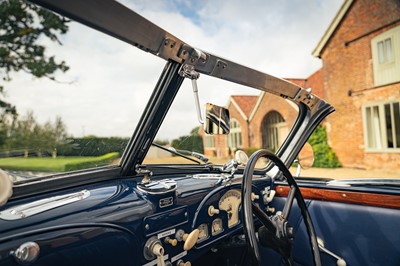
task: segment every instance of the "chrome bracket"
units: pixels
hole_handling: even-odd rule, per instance
[[[298,102],[301,102],[306,105],[312,110],[316,109],[318,107],[318,103],[320,102],[319,98],[312,94],[312,89],[310,88],[306,88],[308,89],[300,89],[296,96],[295,96],[294,100]]]
[[[178,57],[179,49],[180,45],[176,43],[178,41],[170,37],[166,37],[161,44],[158,52],[157,55],[163,58],[169,58],[176,61],[180,63],[182,62],[182,58]]]
[[[184,60],[186,64],[190,64],[193,65],[199,62],[204,65],[207,61],[207,56],[205,53],[198,49],[192,47],[186,44],[183,44],[178,54],[178,57]]]
[[[153,174],[150,170],[146,169],[140,165],[137,165],[135,170],[137,174],[143,174],[143,178],[141,182],[141,184],[149,184],[151,181],[151,177]]]
[[[179,72],[179,74],[183,77],[188,78],[192,80],[196,80],[198,79],[200,75],[195,69],[193,65],[187,64],[183,64],[180,69]]]

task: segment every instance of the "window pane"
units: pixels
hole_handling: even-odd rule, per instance
[[[393,148],[393,135],[391,117],[390,104],[386,104],[384,105],[385,113],[386,129],[387,143],[387,147],[389,148]]]
[[[389,38],[385,40],[386,57],[386,62],[391,62],[393,58],[392,57],[392,51],[391,38]]]
[[[399,103],[394,103],[393,106],[394,115],[394,119],[395,127],[394,125],[395,131],[395,141],[396,145],[395,146],[396,148],[400,148],[400,112]]]
[[[383,42],[378,42],[378,53],[379,63],[381,64],[385,62],[384,53],[384,47]]]
[[[375,143],[375,148],[381,149],[382,147],[381,129],[380,122],[379,106],[374,106],[372,110],[372,126],[373,136]]]
[[[366,122],[366,126],[367,142],[368,140],[367,146],[368,148],[372,148],[375,147],[374,143],[374,139],[372,135],[373,135],[372,128],[372,121],[371,108],[369,107],[368,106],[365,110]]]

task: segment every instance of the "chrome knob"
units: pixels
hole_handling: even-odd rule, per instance
[[[38,244],[34,242],[28,242],[21,244],[13,253],[12,251],[12,255],[18,263],[22,265],[26,265],[35,262],[38,257],[40,252],[40,248]]]

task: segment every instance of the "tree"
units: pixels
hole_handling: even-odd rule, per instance
[[[65,34],[68,30],[68,20],[60,16],[32,4],[18,0],[4,0],[0,2],[0,76],[4,83],[11,80],[11,73],[22,71],[38,78],[45,77],[55,81],[55,73],[59,70],[63,72],[67,71],[68,67],[64,61],[57,63],[54,56],[46,56],[46,46],[39,44],[43,43],[43,39],[48,39],[61,45],[58,35]],[[2,112],[11,113],[16,114],[16,107],[0,98],[0,108]],[[0,83],[0,94],[4,95],[4,87]]]
[[[12,154],[19,153],[22,151],[24,156],[28,157],[30,153],[36,152],[36,156],[40,157],[46,154],[52,154],[54,159],[57,155],[57,150],[63,146],[67,145],[68,136],[65,124],[59,116],[54,122],[48,121],[42,125],[37,122],[32,111],[28,111],[26,115],[13,121],[13,123],[4,123],[4,131],[7,136],[6,141],[2,147],[3,150]]]
[[[34,149],[38,145],[34,139],[35,133],[41,135],[38,131],[36,120],[34,116],[32,111],[29,111],[24,119],[22,119],[13,124],[13,127],[9,129],[11,132],[9,133],[10,139],[9,138],[10,143],[9,147],[16,150],[24,150],[24,157],[28,157],[30,150]]]
[[[57,116],[54,124],[52,127],[49,122],[45,124],[45,128],[49,128],[51,130],[46,130],[46,132],[50,132],[48,139],[48,143],[51,145],[49,150],[51,150],[52,155],[53,159],[57,157],[57,151],[62,145],[66,145],[66,141],[68,137],[66,126],[62,120],[61,117]]]
[[[203,141],[201,136],[199,133],[199,127],[198,127],[191,129],[190,135],[184,136],[182,136],[177,139],[172,140],[171,144],[174,148],[179,149],[193,151],[203,153]]]

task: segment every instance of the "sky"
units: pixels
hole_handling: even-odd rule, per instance
[[[57,82],[35,78],[23,73],[12,74],[12,81],[5,84],[6,100],[15,104],[21,117],[29,110],[33,110],[36,118],[41,124],[56,117],[61,116],[70,134],[76,137],[87,135],[127,137],[131,135],[161,72],[165,63],[164,61],[129,45],[75,23],[70,23],[70,29],[66,35],[61,36],[62,47],[42,38],[41,42],[47,47],[48,55],[55,55],[57,60],[64,60],[71,69],[65,73],[56,73]],[[283,0],[279,1],[265,0],[230,1],[214,0],[205,1],[183,0],[164,1],[160,0],[123,0],[122,3],[192,46],[281,78],[306,78],[320,68],[322,64],[320,59],[314,58],[311,54],[339,9],[344,0]],[[191,88],[185,90],[176,100],[181,103],[181,113],[167,118],[170,122],[180,126],[163,129],[160,138],[171,139],[188,133],[196,124],[196,120],[184,116],[187,108],[195,109]],[[227,96],[212,90],[206,96],[219,98],[220,104],[226,104]],[[203,81],[202,76],[199,81],[203,87],[224,86],[213,80]],[[182,121],[194,121],[189,124]]]

